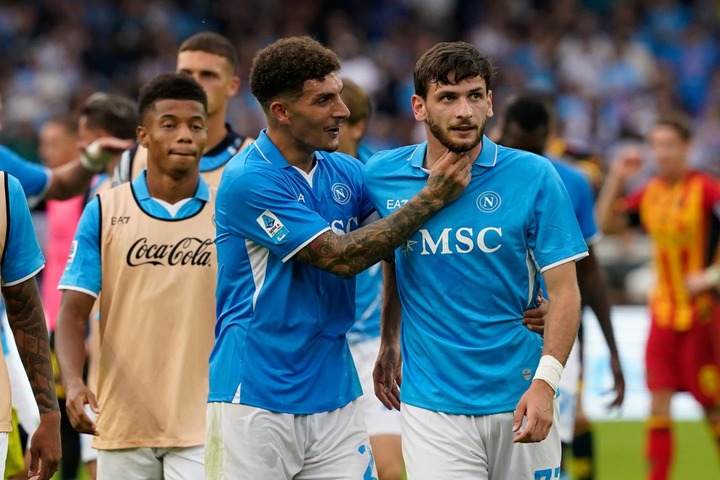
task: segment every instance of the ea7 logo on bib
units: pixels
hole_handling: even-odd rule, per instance
[[[476,201],[476,205],[478,209],[484,212],[489,213],[494,211],[498,209],[501,203],[501,199],[500,195],[495,192],[490,191],[486,191],[479,195]]]
[[[333,197],[336,202],[340,204],[346,204],[351,200],[352,194],[350,188],[346,185],[342,183],[334,183],[331,188]]]

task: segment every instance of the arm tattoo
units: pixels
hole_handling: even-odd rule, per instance
[[[399,246],[425,223],[427,219],[439,209],[440,205],[424,191],[420,193],[401,208],[387,217],[344,235],[337,235],[330,231],[323,233],[299,252],[296,257],[300,261],[331,272],[345,278],[354,276],[377,262],[386,258]]]
[[[40,413],[59,410],[56,395],[46,323],[35,280],[33,278],[17,285],[3,288],[9,322],[14,335],[20,357],[26,370]]]

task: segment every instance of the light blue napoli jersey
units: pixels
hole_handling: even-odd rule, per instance
[[[98,197],[94,196],[85,207],[77,227],[65,271],[61,277],[58,288],[62,290],[76,290],[97,298],[102,288],[102,263],[100,247],[101,239],[101,211]],[[165,206],[151,197],[147,186],[146,171],[143,171],[132,183],[133,196],[142,210],[152,217],[163,219],[182,219],[196,215],[210,199],[211,192],[204,180],[200,178],[198,187],[193,197],[183,204],[174,216],[170,214]]]
[[[550,159],[552,164],[558,173],[569,195],[575,215],[577,219],[584,238],[587,244],[592,244],[599,236],[599,231],[594,216],[594,198],[591,185],[585,174],[580,169],[560,160],[554,159]]]
[[[348,341],[352,344],[373,339],[380,337],[381,312],[383,288],[382,273],[382,262],[374,265],[357,275],[356,280],[356,308],[355,321],[347,335]]]
[[[341,278],[293,259],[294,255],[319,235],[330,229],[339,234],[355,230],[374,210],[364,187],[361,164],[351,157],[338,153],[317,152],[314,170],[307,174],[290,165],[263,130],[255,142],[247,147],[227,164],[219,187],[216,206],[218,268],[216,341],[210,360],[210,402],[237,402],[277,412],[296,414],[310,414],[340,408],[359,396],[361,389],[345,335],[355,319],[355,280]]]
[[[378,338],[380,333],[382,295],[382,264],[377,263],[356,276],[356,309],[355,322],[348,333],[347,338],[351,344]],[[372,155],[372,151],[362,143],[358,149],[358,159],[365,165]]]
[[[3,215],[7,220],[7,230],[4,249],[2,253],[0,272],[3,286],[12,286],[23,282],[37,274],[44,267],[44,259],[36,237],[24,191],[19,180],[11,175],[4,175],[7,211]]]
[[[0,170],[5,171],[19,180],[27,199],[27,203],[32,207],[36,205],[44,196],[50,184],[52,175],[50,169],[41,165],[27,161],[6,147],[0,145]]]
[[[482,151],[472,168],[472,181],[461,196],[436,214],[396,252],[398,287],[403,313],[401,334],[403,365],[402,401],[419,407],[451,414],[481,415],[512,411],[530,383],[542,352],[542,338],[522,325],[523,311],[534,304],[541,272],[586,255],[587,250],[566,191],[550,161],[536,155],[499,146],[484,137]],[[427,145],[423,144],[377,153],[365,168],[367,187],[380,214],[386,216],[412,198],[426,183],[428,172],[422,168]]]

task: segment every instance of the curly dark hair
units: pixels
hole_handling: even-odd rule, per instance
[[[480,76],[486,81],[486,90],[490,90],[494,72],[494,68],[490,60],[487,56],[480,54],[474,46],[466,42],[442,42],[435,45],[429,50],[417,61],[414,71],[414,81],[415,93],[424,99],[427,95],[430,83],[437,83],[445,85],[453,85],[470,78]]]
[[[157,75],[140,89],[138,105],[141,124],[146,113],[157,101],[166,99],[179,100],[191,100],[196,101],[202,104],[205,111],[207,111],[207,96],[205,92],[198,82],[188,75],[183,73],[165,73]]]
[[[314,79],[320,79],[340,69],[340,63],[335,53],[309,36],[283,38],[258,51],[254,58],[250,72],[249,84],[252,92],[263,108],[267,109],[272,101],[281,95],[290,95],[296,98],[302,94],[304,81]]]

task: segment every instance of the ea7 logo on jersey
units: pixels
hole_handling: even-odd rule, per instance
[[[476,201],[476,205],[478,209],[484,212],[488,213],[492,212],[496,210],[500,207],[501,201],[500,195],[495,192],[487,191],[479,195]]]
[[[395,210],[400,208],[408,202],[408,199],[387,199],[386,202],[386,208],[389,210]]]
[[[346,185],[342,183],[334,183],[331,188],[332,194],[335,201],[340,204],[347,204],[350,200],[352,196],[350,188]]]
[[[275,244],[279,244],[287,235],[289,231],[277,217],[276,215],[268,210],[266,210],[255,220],[272,240]]]
[[[122,224],[128,224],[129,222],[130,217],[128,216],[115,216],[111,217],[111,225]]]

